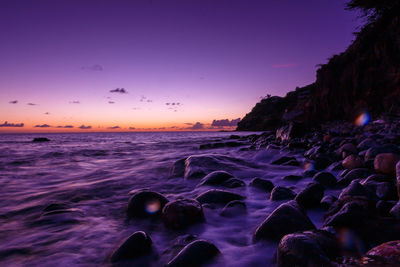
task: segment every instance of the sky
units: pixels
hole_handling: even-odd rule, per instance
[[[343,51],[349,46],[360,23],[356,13],[344,10],[345,0],[134,0],[0,0],[0,132],[101,131],[194,130],[224,129],[232,127],[266,94],[283,96],[297,87],[314,82],[318,64],[326,63],[328,58]]]

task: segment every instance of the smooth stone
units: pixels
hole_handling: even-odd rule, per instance
[[[200,184],[203,185],[220,185],[227,180],[234,177],[233,175],[227,172],[223,171],[215,171],[208,174],[202,179]]]
[[[366,138],[357,145],[357,149],[361,151],[366,150],[370,149],[369,148],[377,146],[377,144],[374,140],[370,138]]]
[[[374,164],[375,172],[385,174],[390,176],[395,177],[396,173],[396,165],[400,160],[400,155],[395,154],[391,153],[382,153],[384,154],[379,154],[375,157]]]
[[[156,216],[160,215],[163,208],[168,201],[164,196],[156,192],[144,190],[143,191],[139,191],[133,194],[129,200],[127,210],[129,216],[134,218],[137,217],[141,217]]]
[[[392,208],[389,213],[391,216],[399,220],[400,220],[400,202],[397,202]]]
[[[367,177],[372,174],[372,171],[368,169],[362,168],[357,168],[347,172],[342,178],[338,180],[338,184],[341,185],[345,186],[349,185],[352,181],[359,179],[363,179]]]
[[[223,190],[215,189],[211,189],[199,195],[196,199],[198,201],[202,204],[206,203],[211,204],[225,204],[231,201],[236,200],[243,200],[245,197],[235,193]]]
[[[182,159],[175,161],[171,167],[170,166],[169,177],[183,177],[185,172],[185,162],[186,158],[185,158],[183,159]]]
[[[320,203],[320,205],[323,209],[328,210],[337,199],[337,197],[330,195],[326,195],[328,196],[323,197]]]
[[[322,198],[323,198],[324,192],[324,187],[320,184],[316,182],[315,182],[308,184],[306,188],[305,188],[300,192],[299,192],[295,198],[296,201],[302,206],[306,208],[310,208],[319,205]]]
[[[336,186],[337,182],[337,180],[335,176],[329,172],[318,172],[315,176],[314,174],[313,180],[317,182],[326,187],[331,188]]]
[[[395,201],[379,200],[376,205],[376,209],[379,215],[382,216],[389,216],[389,213],[391,209],[395,206],[397,202]]]
[[[368,199],[373,198],[373,194],[365,187],[358,182],[356,181],[354,181],[344,189],[342,191],[339,196],[339,199],[343,199],[346,197],[353,197],[357,196],[364,197]]]
[[[273,183],[271,181],[264,179],[256,177],[251,181],[249,185],[252,187],[258,188],[259,189],[265,192],[270,192],[274,187]]]
[[[245,202],[237,200],[227,203],[221,212],[220,215],[224,217],[234,217],[239,215],[243,215],[247,213],[247,208]]]
[[[290,201],[280,205],[259,225],[254,234],[254,238],[256,241],[260,239],[265,239],[278,240],[287,234],[288,234],[300,231],[312,230],[316,228],[307,215],[304,209],[295,201]]]
[[[168,244],[167,248],[162,252],[163,258],[165,258],[164,262],[168,261],[174,257],[187,245],[197,239],[198,239],[196,235],[188,234],[184,234],[177,237],[172,241]]]
[[[314,231],[309,231],[298,233],[289,234],[284,236],[279,243],[277,251],[277,266],[280,267],[305,266],[336,266],[331,262],[340,256],[340,249],[338,244],[337,244],[335,236],[326,231],[320,230],[316,230]]]
[[[217,247],[213,244],[204,240],[197,240],[192,242],[183,248],[171,261],[166,264],[167,267],[179,267],[196,266],[200,266],[206,263],[214,258],[220,254],[220,252]]]
[[[193,199],[178,199],[178,200],[167,203],[164,207],[162,211],[162,219],[165,225],[170,228],[175,229],[182,229],[187,227],[193,224],[200,222],[204,220],[204,216],[201,204],[197,201]]]
[[[271,192],[270,196],[270,200],[278,201],[281,200],[290,200],[295,198],[296,194],[290,189],[285,187],[279,186],[275,186]]]
[[[342,166],[346,169],[350,169],[350,170],[358,168],[362,168],[364,166],[364,162],[360,156],[356,155],[353,154],[348,156],[342,161]]]
[[[376,147],[372,147],[368,149],[365,155],[365,160],[374,160],[374,159],[378,154],[385,153],[389,153],[400,154],[400,148],[393,144],[387,144],[385,145]]]
[[[355,144],[350,143],[346,143],[339,148],[338,153],[342,158],[346,158],[348,156],[353,154],[357,154],[358,153],[357,148],[353,145]]]
[[[150,237],[146,233],[142,231],[137,231],[129,237],[112,253],[111,258],[111,262],[117,262],[121,260],[136,258],[147,254],[151,252],[152,246],[152,241]]]
[[[297,181],[302,179],[304,177],[297,175],[286,175],[288,176],[285,176],[281,179],[285,180],[292,181]]]
[[[246,185],[243,181],[237,178],[233,178],[229,179],[222,183],[221,185],[228,188],[232,188],[245,187]]]
[[[368,216],[368,212],[363,204],[355,201],[345,203],[339,211],[331,216],[327,217],[324,223],[324,226],[343,227],[348,227],[352,228],[361,225]]]

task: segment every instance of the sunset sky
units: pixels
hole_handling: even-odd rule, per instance
[[[166,0],[129,1],[125,0],[48,0],[1,0],[0,5],[0,124],[0,132],[71,131],[184,130],[206,130],[236,124],[235,119],[243,117],[266,94],[283,96],[297,86],[303,86],[314,81],[317,64],[326,63],[329,57],[344,50],[354,38],[352,34],[360,23],[355,13],[343,10],[345,1],[319,0],[187,0],[176,1]],[[211,128],[212,120],[225,120],[215,122]]]

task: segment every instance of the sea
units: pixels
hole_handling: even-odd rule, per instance
[[[154,254],[144,263],[132,263],[132,266],[164,266],[172,257],[171,248],[180,237],[190,235],[212,242],[222,252],[218,260],[209,263],[210,266],[273,266],[277,242],[253,242],[253,235],[256,228],[282,201],[269,201],[269,194],[249,186],[250,181],[256,177],[269,179],[276,185],[284,185],[298,191],[307,184],[308,180],[295,182],[282,180],[283,176],[303,173],[303,167],[270,165],[271,161],[286,155],[295,156],[299,161],[303,161],[302,154],[285,150],[269,149],[253,149],[248,142],[232,147],[220,147],[200,149],[200,145],[229,141],[232,134],[242,137],[257,133],[243,132],[135,132],[131,133],[65,133],[37,134],[0,134],[0,266],[109,266],[109,256],[121,243],[135,231],[145,231],[152,238]],[[127,216],[126,209],[130,194],[136,190],[147,189],[161,193],[171,201],[180,197],[193,198],[213,187],[199,185],[200,179],[187,179],[170,176],[171,166],[177,161],[194,155],[217,158],[221,164],[212,168],[228,171],[246,183],[244,187],[224,189],[244,195],[247,213],[229,217],[221,216],[221,207],[204,207],[205,221],[179,231],[166,228],[160,219],[131,219]],[[318,227],[321,223],[321,211],[311,210],[308,215]],[[31,142],[35,137],[47,137],[51,142]]]

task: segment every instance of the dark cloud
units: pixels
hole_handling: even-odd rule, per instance
[[[11,104],[17,104],[18,102],[18,100],[14,100],[9,102]]]
[[[139,101],[141,102],[145,102],[150,103],[154,101],[150,99],[149,99],[145,96],[142,95]]]
[[[86,66],[82,67],[82,70],[97,71],[103,71],[103,67],[99,64],[95,64],[91,66]]]
[[[27,105],[34,106],[38,105],[37,104],[33,103],[27,103]]]
[[[38,128],[47,128],[51,127],[51,126],[47,124],[44,124],[40,125],[36,125],[33,127]]]
[[[126,93],[128,93],[125,88],[117,88],[109,91],[112,93],[128,94]]]
[[[232,127],[237,126],[237,125],[240,120],[240,118],[238,118],[230,121],[227,119],[217,120],[213,120],[211,127]]]
[[[46,115],[50,115],[50,113],[48,112],[43,113]]]
[[[67,125],[63,126],[58,126],[55,128],[74,128],[74,126],[70,125]]]
[[[71,101],[68,103],[73,104],[80,104],[80,101]]]
[[[129,130],[135,130],[137,128],[133,127],[129,127]]]
[[[204,129],[204,124],[199,122],[195,122],[197,123],[193,124],[193,126],[186,128],[188,129],[195,130],[199,130]]]
[[[114,104],[116,102],[112,101],[108,101],[109,104]]]
[[[24,123],[9,123],[6,121],[2,124],[0,124],[0,127],[24,127]]]
[[[80,129],[90,129],[93,127],[91,126],[80,125],[82,126],[78,127]]]
[[[193,125],[193,123],[183,123],[186,125]]]
[[[167,102],[169,103],[164,103],[169,106],[169,105],[174,106],[179,106],[182,104],[179,102]]]
[[[120,127],[118,126],[112,126],[114,127],[109,127],[106,129],[113,129],[111,130],[116,129],[120,129]]]

